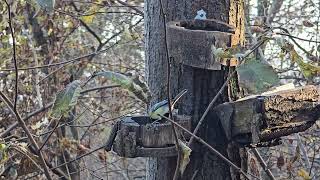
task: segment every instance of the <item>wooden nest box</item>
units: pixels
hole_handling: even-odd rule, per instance
[[[280,143],[281,137],[295,133],[304,131],[312,126],[320,117],[320,86],[306,86],[289,90],[281,91],[265,95],[253,96],[233,102],[224,103],[214,108],[214,111],[222,126],[228,139],[239,143],[245,146],[265,146],[276,145]]]
[[[174,22],[169,22],[167,25],[167,34],[169,54],[176,61],[185,65],[197,68],[212,70],[221,70],[221,64],[224,64],[224,62],[217,61],[217,59],[214,55],[215,48],[225,48],[230,44],[231,36],[235,31],[233,26],[217,20],[213,19],[207,19],[205,20],[189,20]],[[231,59],[230,64],[232,66],[236,65],[235,61]]]
[[[132,158],[135,157],[162,157],[175,156],[176,154],[175,142],[173,132],[172,126],[170,122],[166,122],[152,123],[151,119],[147,116],[131,116],[122,118],[117,125],[117,131],[114,143],[113,144],[113,151],[117,153],[119,156]],[[180,115],[176,115],[174,119],[181,125],[186,128],[190,130],[190,117]],[[188,137],[186,134],[177,128],[176,128],[180,135],[187,139]]]

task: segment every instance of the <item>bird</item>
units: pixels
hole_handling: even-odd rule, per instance
[[[197,14],[195,18],[197,20],[203,20],[207,19],[206,16],[206,12],[202,9],[198,11],[197,10]]]
[[[169,107],[167,99],[157,103],[151,107],[148,113],[151,120],[160,120],[163,118],[160,116],[163,116],[168,113],[169,113]],[[171,102],[171,111],[174,107],[174,106],[177,102],[187,91],[187,89],[184,89],[177,95],[175,97]]]

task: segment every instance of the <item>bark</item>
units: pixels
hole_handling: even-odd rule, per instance
[[[191,115],[192,119],[192,127],[194,128],[207,106],[216,94],[223,83],[227,74],[227,69],[223,68],[217,71],[197,68],[183,65],[174,60],[171,64],[171,94],[174,95],[183,89],[188,89],[188,94],[183,97],[178,106],[179,114]],[[153,96],[152,104],[160,100],[166,99],[166,76],[167,72],[166,68],[167,60],[165,49],[165,30],[163,17],[160,13],[160,0],[145,0],[145,35],[146,39],[145,43],[146,57],[146,75],[151,92]],[[194,19],[198,10],[202,9],[207,12],[207,18],[213,18],[228,23],[229,17],[230,1],[212,0],[213,1],[197,0],[181,0],[171,1],[163,0],[164,10],[167,15],[167,21],[177,21],[181,20]],[[210,179],[223,180],[232,178],[229,170],[229,166],[214,154],[208,152],[206,148],[197,143],[194,144],[190,163],[187,168],[182,179]],[[227,157],[228,143],[220,124],[211,111],[207,116],[203,126],[198,134],[206,141]],[[154,180],[163,180],[172,179],[176,164],[176,157],[171,158],[149,158],[147,168],[147,179]],[[216,105],[221,103],[227,101],[227,90],[220,97],[216,103]],[[232,156],[237,156],[232,159],[239,159],[239,149],[233,146],[234,150],[229,150]],[[235,162],[240,166],[240,162]],[[237,175],[233,178],[239,178]]]

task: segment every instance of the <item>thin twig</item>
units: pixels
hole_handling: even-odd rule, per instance
[[[78,18],[77,20],[81,23],[88,32],[93,36],[94,36],[94,37],[98,42],[100,46],[102,42],[100,37],[95,33],[95,31],[90,28],[82,19]],[[71,2],[71,4],[74,8],[76,12],[79,12],[79,10],[75,3],[73,2]]]
[[[11,33],[12,42],[13,46],[13,58],[15,74],[15,89],[14,100],[13,109],[15,112],[17,107],[18,93],[18,77],[19,73],[18,72],[18,68],[16,54],[16,45],[14,32],[12,24],[11,9],[9,3],[5,0],[4,0],[7,6],[8,14],[8,18],[9,18],[8,22]]]
[[[169,121],[193,137],[199,142],[207,147],[212,152],[218,156],[233,168],[242,174],[243,174],[244,177],[249,180],[250,178],[247,176],[249,175],[255,178],[260,180],[260,178],[255,176],[255,175],[248,173],[245,172],[240,168],[223,155],[217,150],[207,143],[201,138],[195,135],[185,128],[176,122],[169,118],[161,115],[159,115],[163,118]]]
[[[68,60],[56,63],[53,63],[40,66],[36,66],[23,68],[18,68],[18,70],[30,70],[37,69],[48,68],[50,67],[62,65],[78,61],[82,60],[82,59],[90,57],[96,55],[100,54],[110,49],[116,45],[118,43],[115,43],[106,48],[99,51],[92,52],[88,54],[81,56]],[[0,69],[0,73],[2,71],[13,71],[16,69]]]
[[[22,154],[28,158],[41,172],[42,170],[38,163],[31,157],[30,158],[30,154],[29,156],[26,152],[22,152],[24,151],[19,149],[21,147],[17,146],[17,147],[11,145],[11,147],[9,147],[16,151]]]
[[[54,127],[46,138],[42,144],[39,148],[39,151],[43,150],[42,149],[46,144],[49,140],[52,135],[53,135],[54,131],[58,128],[60,121],[61,117],[57,119],[53,119],[52,121],[56,121],[56,123]]]
[[[309,176],[311,176],[312,170],[314,165],[316,153],[316,147],[314,143],[313,148],[313,155],[311,164],[311,168],[309,170]]]
[[[69,168],[67,164],[66,163],[65,167],[70,180],[72,179],[71,176]],[[67,162],[65,155],[65,151],[63,151],[63,158],[64,162]]]
[[[281,32],[277,33],[274,33],[280,35],[285,36],[296,39],[303,41],[315,43],[320,43],[319,41],[308,39],[306,39],[296,36],[286,33],[282,33]]]
[[[109,49],[109,47],[105,49],[97,52],[94,52],[81,56],[68,60],[56,63],[53,63],[40,66],[36,66],[23,68],[18,68],[18,70],[28,70],[39,69],[46,68],[50,67],[57,66],[70,63],[81,60],[82,59],[89,57],[93,55],[96,55],[101,53]],[[0,71],[12,71],[15,69],[0,69]]]
[[[108,85],[104,86],[101,86],[88,89],[81,91],[81,94],[84,94],[89,92],[98,90],[107,89],[111,88],[120,87],[120,85]]]
[[[43,150],[42,149],[46,144],[49,140],[50,138],[53,134],[55,130],[59,127],[60,119],[61,118],[57,119],[56,123],[54,127],[46,138],[45,140],[39,148],[39,151]],[[104,89],[102,88],[91,88],[93,89],[89,89],[85,91],[83,91],[80,93],[84,92],[84,93],[100,89]],[[105,89],[110,88],[112,88],[116,86],[114,85],[112,86],[104,86]],[[75,127],[73,126],[68,126],[71,127]]]
[[[105,150],[109,152],[110,151],[111,151],[112,146],[117,135],[118,130],[120,125],[120,121],[117,121],[113,126],[110,133],[109,132],[109,136],[105,145]]]
[[[308,169],[310,169],[310,173],[312,177],[313,176],[313,172],[311,170],[311,164],[309,160],[308,155],[306,148],[302,142],[301,138],[299,134],[300,133],[296,133],[294,136],[296,137],[297,141],[297,143],[302,153],[303,157],[305,161],[305,163]]]
[[[171,85],[170,78],[170,59],[168,49],[168,45],[166,31],[166,14],[165,14],[162,2],[162,0],[160,0],[160,11],[162,15],[163,18],[164,32],[165,48],[167,60],[167,98],[169,109],[169,118],[173,118],[171,106],[171,96],[170,89]],[[181,175],[179,171],[180,168],[181,152],[179,144],[178,136],[177,132],[173,123],[171,123],[172,128],[174,136],[176,149],[177,151],[177,161],[175,170],[173,178],[173,180],[175,180],[179,179],[180,175]]]
[[[274,176],[263,159],[260,154],[258,150],[255,148],[251,149],[253,150],[253,152],[258,160],[260,164],[264,170],[271,180],[276,180]]]
[[[77,157],[76,158],[69,161],[61,164],[55,167],[51,168],[51,170],[52,170],[65,166],[65,165],[76,161],[82,158],[95,152],[106,147],[105,146],[104,144],[103,146],[101,146],[89,152],[83,154]]]
[[[283,34],[281,35],[284,35],[290,38],[298,48],[299,48],[305,53],[308,55],[313,56],[312,54],[305,49],[298,43],[294,40],[299,38],[292,36],[288,30],[282,27],[273,27],[273,29],[279,29],[285,32],[287,35]]]
[[[55,169],[53,170],[52,171],[52,172],[61,177],[65,177],[63,178],[68,179],[68,176],[60,169]],[[47,159],[45,159],[45,161],[49,168],[52,168],[53,167]],[[29,148],[32,153],[37,154],[36,150],[31,146],[29,147],[31,148]]]
[[[117,0],[118,4],[119,2],[120,4],[125,6],[134,10],[139,14],[142,16],[144,16],[144,12],[140,10],[136,7],[131,5],[126,2],[119,0]]]
[[[19,113],[15,110],[14,110],[12,102],[0,91],[0,95],[3,101],[15,116],[18,121],[19,125],[23,128],[24,132],[26,133],[28,138],[31,142],[31,143],[34,147],[36,149],[37,153],[39,156],[40,157],[44,172],[47,178],[47,179],[51,180],[52,179],[50,174],[49,169],[46,163],[42,153],[43,152],[39,151],[39,147],[37,143],[30,132],[25,123],[22,119]]]
[[[119,116],[112,118],[107,119],[101,122],[96,123],[92,124],[84,125],[69,125],[70,122],[64,123],[58,126],[58,128],[65,126],[74,127],[91,127],[97,125],[98,125],[112,121],[113,121],[120,118],[125,116],[129,114],[131,114],[134,112],[129,112],[129,113]],[[2,138],[5,140],[13,138],[17,138],[14,140],[18,141],[22,141],[29,138],[25,137],[20,137],[19,139],[19,137],[15,135],[10,135],[12,136],[9,136],[5,138]],[[54,130],[51,130],[47,131],[37,135],[33,134],[31,134],[35,137],[40,137],[48,134],[52,132]],[[76,119],[75,117],[75,120],[79,118],[78,116]],[[80,140],[81,142],[81,139]]]
[[[51,102],[41,108],[30,113],[25,117],[22,119],[24,122],[31,118],[32,117],[39,114],[40,113],[46,110],[51,107],[54,103],[55,102]],[[0,138],[2,138],[6,136],[8,134],[20,124],[17,122],[15,122],[3,132],[0,134]],[[112,85],[108,86],[104,86],[88,89],[81,91],[80,94],[82,94],[82,95],[89,92],[97,90],[100,90],[104,88],[110,88],[115,87],[115,85]]]
[[[51,107],[53,104],[53,102],[50,103],[43,107],[30,113],[25,117],[22,120],[25,122],[32,117],[39,114],[40,113]],[[8,127],[5,131],[0,134],[0,138],[2,138],[9,134],[9,133],[19,125],[19,122],[16,122],[14,123]]]
[[[13,57],[15,73],[15,94],[14,101],[13,105],[12,103],[0,90],[0,95],[2,99],[4,102],[15,116],[21,126],[27,135],[32,144],[36,149],[37,151],[39,148],[37,142],[35,141],[27,127],[25,123],[22,119],[20,115],[17,110],[18,89],[18,68],[16,56],[16,48],[14,32],[12,25],[11,12],[10,6],[8,2],[4,0],[7,6],[9,21],[9,27],[11,31],[11,33],[13,44]],[[47,165],[41,152],[39,150],[38,154],[41,160],[44,169],[43,169],[47,179],[51,180],[51,176]]]
[[[140,16],[141,16],[143,17],[144,16],[139,13],[128,11],[120,11],[122,10],[116,11],[98,11],[90,13],[82,13],[78,12],[75,14],[71,14],[74,12],[63,11],[55,9],[54,11],[65,15],[71,16],[73,18],[77,18],[85,16],[90,16],[100,14],[126,14]]]

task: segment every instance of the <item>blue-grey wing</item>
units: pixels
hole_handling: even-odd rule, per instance
[[[161,107],[162,107],[168,104],[168,101],[166,100],[162,100],[164,101],[159,102],[152,106],[152,109],[151,107],[150,112],[153,112]]]

